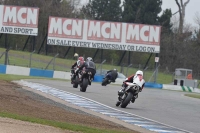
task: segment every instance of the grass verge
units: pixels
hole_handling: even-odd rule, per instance
[[[58,128],[74,131],[86,133],[125,133],[125,132],[113,130],[105,129],[94,128],[86,126],[75,124],[68,123],[56,121],[41,119],[39,118],[35,118],[27,116],[19,115],[7,112],[0,112],[0,117],[3,117],[15,119],[29,122],[36,123],[44,125],[52,126]],[[0,74],[0,80],[10,81],[14,80],[27,79],[50,79],[48,78],[34,77],[26,76],[14,75],[4,74]]]
[[[0,112],[0,116],[3,117],[15,119],[29,122],[45,125],[52,126],[54,127],[63,129],[68,130],[79,132],[88,133],[125,133],[125,132],[113,130],[109,130],[96,128],[86,127],[88,126],[79,125],[68,123],[61,122],[48,120],[36,118],[33,118],[31,117],[18,115],[6,112]]]
[[[9,81],[17,80],[26,79],[41,79],[56,80],[61,80],[68,81],[70,80],[63,79],[49,78],[43,77],[29,76],[16,75],[6,74],[0,74],[0,80]]]
[[[184,95],[190,97],[200,99],[200,94],[186,94]]]

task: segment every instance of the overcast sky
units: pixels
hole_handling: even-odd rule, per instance
[[[187,4],[186,8],[186,12],[185,21],[186,23],[190,23],[194,26],[196,25],[194,21],[195,13],[197,13],[198,12],[200,16],[200,0],[189,0],[191,1]],[[167,8],[171,8],[172,12],[172,14],[176,12],[177,10],[178,12],[178,6],[176,4],[175,0],[163,0],[162,9],[165,10]],[[84,4],[88,2],[90,0],[81,0],[82,4]],[[183,0],[183,2],[187,1],[188,0]]]
[[[194,21],[195,14],[198,12],[200,16],[200,0],[189,0],[191,1],[187,4],[185,14],[186,12],[185,18],[185,22],[187,23],[191,23],[192,25],[196,25]],[[167,8],[171,8],[172,12],[172,14],[176,12],[177,10],[178,12],[178,6],[176,4],[175,0],[163,0],[162,8],[163,10]],[[184,2],[187,0],[183,0]]]

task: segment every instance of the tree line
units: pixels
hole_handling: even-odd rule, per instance
[[[84,19],[131,23],[145,24],[154,25],[158,25],[162,26],[159,59],[160,68],[166,70],[170,72],[174,72],[175,68],[185,68],[193,70],[194,75],[199,76],[200,61],[199,57],[200,44],[200,31],[197,27],[192,33],[191,26],[184,23],[185,11],[190,0],[175,0],[176,3],[179,9],[177,12],[179,15],[177,28],[175,25],[177,23],[171,21],[173,16],[177,13],[172,13],[171,9],[162,10],[162,0],[124,0],[122,4],[120,0],[89,0],[89,2],[84,5],[81,5],[80,0],[43,0],[39,1],[27,0],[8,0],[6,1],[1,1],[0,0],[1,4],[8,5],[35,7],[39,8],[38,36],[34,38],[31,36],[29,40],[25,50],[31,52],[34,50],[39,50],[45,37],[47,33],[48,23],[48,17],[53,16]],[[102,50],[98,52],[93,49],[81,48],[71,48],[60,46],[55,46],[43,45],[40,54],[53,55],[59,53],[59,58],[72,58],[75,52],[85,56],[91,56],[96,55],[94,59],[98,62],[102,61],[100,58],[106,59],[107,63],[117,64],[120,59],[124,53],[123,51],[106,50]],[[132,64],[136,65],[140,64],[145,65],[151,53],[127,52],[122,60],[122,64]],[[9,34],[8,37],[8,47],[18,50],[22,50],[27,39],[27,36],[19,35],[13,35]],[[0,46],[4,48],[5,38],[5,34],[0,39]],[[148,65],[154,68],[154,57],[151,57],[151,60]],[[65,55],[67,50],[69,51],[66,57]],[[200,20],[197,15],[196,21]],[[33,46],[33,42],[35,42],[36,46]]]

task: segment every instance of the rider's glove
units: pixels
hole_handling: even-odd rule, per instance
[[[126,83],[125,85],[125,80],[122,85],[122,87],[125,87]]]

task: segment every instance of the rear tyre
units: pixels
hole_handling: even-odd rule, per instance
[[[83,79],[82,84],[80,88],[80,91],[85,92],[87,88],[88,84],[88,79],[84,78]]]
[[[126,98],[122,101],[121,106],[121,108],[126,108],[126,107],[130,102],[133,96],[133,94],[129,92]]]

